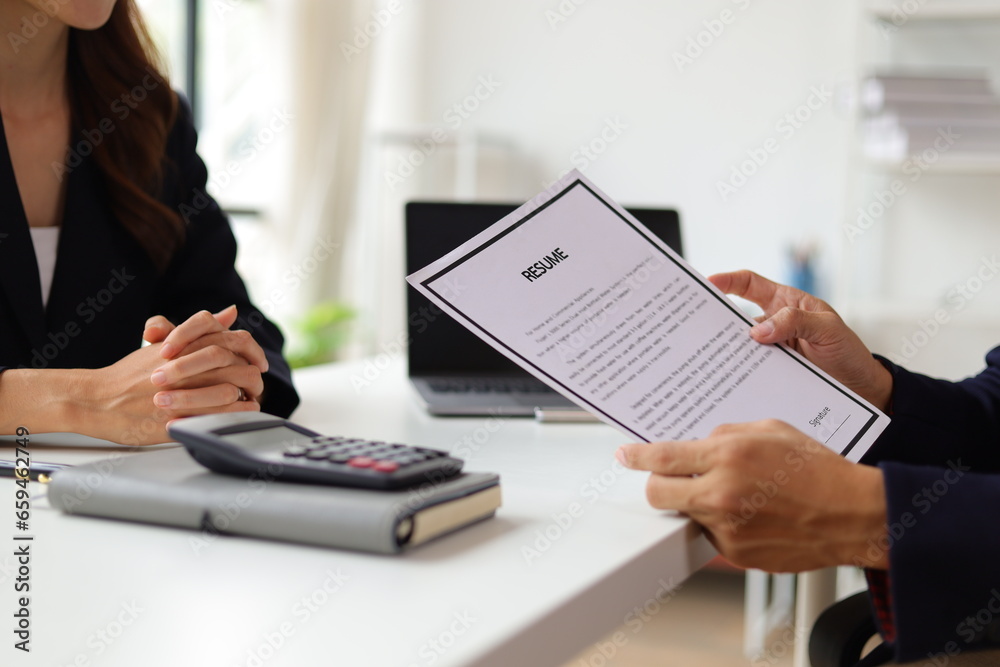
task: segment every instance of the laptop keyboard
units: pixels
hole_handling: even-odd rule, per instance
[[[531,378],[524,379],[518,378],[435,378],[427,381],[429,385],[435,392],[448,393],[496,393],[500,394],[523,393],[535,394],[552,393],[554,391],[541,382]]]

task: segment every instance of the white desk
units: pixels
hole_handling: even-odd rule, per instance
[[[61,515],[36,500],[32,520],[32,652],[29,657],[12,648],[13,576],[13,481],[0,482],[0,614],[3,619],[0,664],[200,667],[341,665],[347,667],[449,665],[543,666],[561,663],[631,617],[638,633],[642,617],[628,615],[636,607],[658,608],[663,583],[676,585],[715,555],[711,547],[688,522],[651,509],[643,496],[646,475],[628,471],[617,474],[612,452],[625,438],[608,427],[594,424],[552,425],[521,419],[434,419],[417,408],[403,377],[404,360],[397,359],[365,388],[356,392],[350,378],[365,371],[363,363],[307,369],[295,377],[305,401],[293,419],[322,432],[353,434],[451,449],[466,456],[468,470],[498,471],[503,479],[504,505],[495,518],[396,558],[231,537],[214,539],[193,531]],[[75,462],[108,456],[104,451],[46,448],[36,436],[32,450],[35,461]],[[572,507],[579,516],[560,526],[554,516],[568,515]],[[538,551],[529,563],[524,548]]]

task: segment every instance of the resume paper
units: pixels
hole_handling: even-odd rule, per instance
[[[753,322],[741,310],[630,214],[575,170],[544,192],[440,260],[408,277],[410,284],[491,345],[561,394],[633,438],[647,442],[703,438],[717,425],[773,418],[783,420],[851,460],[858,461],[890,421],[888,417],[786,346],[757,344],[747,333]]]

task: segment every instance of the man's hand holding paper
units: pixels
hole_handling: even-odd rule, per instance
[[[746,270],[709,276],[709,280],[722,292],[744,298],[758,305],[764,310],[764,314],[750,331],[751,337],[764,344],[784,343],[801,354],[821,369],[883,411],[887,408],[892,388],[891,375],[884,366],[875,359],[856,333],[851,330],[831,307],[823,301],[800,290],[773,282],[752,272]]]
[[[706,438],[716,426],[770,418],[784,421],[856,462],[890,420],[879,410],[824,373],[788,346],[759,344],[747,333],[753,323],[727,298],[631,216],[578,173],[574,171],[550,189],[437,262],[407,278],[411,284],[494,347],[564,395],[633,438],[647,442]]]
[[[851,563],[884,536],[887,510],[883,478],[879,468],[852,464],[786,423],[766,420],[742,424],[721,425],[703,440],[625,445],[615,455],[625,467],[651,472],[647,485],[647,497],[652,507],[682,511],[703,526],[716,548],[737,566],[775,571],[802,571]],[[886,568],[888,553],[881,550],[872,566]]]

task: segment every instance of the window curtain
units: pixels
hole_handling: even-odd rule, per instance
[[[291,164],[284,189],[286,202],[278,219],[276,245],[284,248],[284,283],[288,287],[281,311],[300,317],[310,306],[323,301],[345,301],[343,274],[345,248],[358,207],[365,120],[370,100],[371,58],[377,40],[358,39],[357,31],[371,21],[376,8],[375,0],[292,0],[285,6],[288,13],[285,23],[289,32],[284,46],[290,50],[291,103],[294,116]]]

